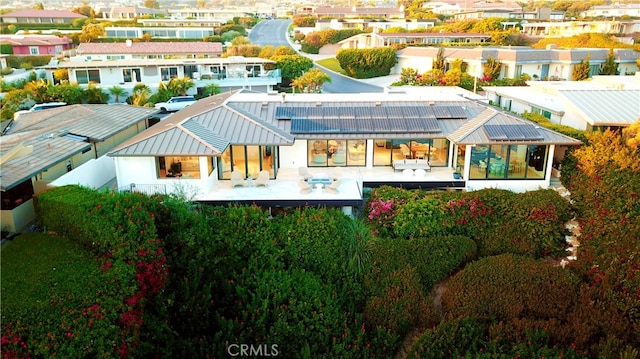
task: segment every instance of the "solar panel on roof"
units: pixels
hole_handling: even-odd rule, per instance
[[[441,119],[446,119],[451,118],[451,115],[449,111],[448,107],[442,106],[432,106],[431,108],[436,118]]]
[[[387,115],[387,113],[384,108],[380,107],[374,107],[370,109],[370,112],[371,118],[380,119],[384,119],[388,118]]]
[[[387,118],[392,119],[400,119],[404,118],[404,113],[403,115],[402,107],[398,106],[391,106],[387,107],[384,107],[385,110],[387,114]]]
[[[323,107],[323,112],[324,118],[339,118],[340,116],[340,111],[341,109],[337,107],[325,107],[324,109]]]
[[[307,108],[306,118],[312,119],[316,119],[320,120],[323,119],[324,115],[322,109],[322,108],[313,107],[311,108]]]
[[[502,126],[498,125],[484,125],[482,126],[487,136],[492,140],[506,140],[508,139],[502,128]]]
[[[404,115],[405,118],[417,118],[421,117],[421,115],[418,109],[418,107],[414,106],[405,106],[407,107],[402,107],[402,111]]]
[[[542,137],[534,126],[530,124],[514,124],[512,125],[484,125],[483,128],[488,137],[493,140],[541,140]]]
[[[517,125],[522,133],[524,135],[525,139],[532,140],[542,140],[543,138],[535,126],[530,124],[520,124],[522,125]]]
[[[371,117],[371,108],[369,107],[357,106],[359,107],[353,107],[353,111],[355,116],[355,118],[362,119],[370,119]]]
[[[276,110],[275,116],[277,120],[289,120],[293,117],[293,113],[292,108],[286,107],[277,107]]]
[[[463,108],[460,106],[447,106],[447,108],[451,116],[451,118],[465,118],[467,117],[465,113]]]

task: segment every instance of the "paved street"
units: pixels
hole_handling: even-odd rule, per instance
[[[274,20],[264,20],[257,24],[252,30],[249,35],[249,40],[253,43],[261,46],[272,45],[275,47],[282,46],[292,46],[288,39],[288,28],[292,20],[286,20],[276,19]],[[376,82],[382,82],[387,85],[394,81],[385,79],[378,81],[373,80],[369,81],[358,81],[331,71],[323,67],[315,65],[330,76],[333,82],[323,85],[322,91],[326,93],[373,93],[383,92],[383,87],[377,85]],[[300,53],[302,56],[306,56],[315,60],[327,57],[325,56],[313,55]]]

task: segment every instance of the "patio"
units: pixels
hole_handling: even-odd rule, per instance
[[[270,180],[267,187],[250,185],[246,187],[238,187],[232,188],[231,181],[220,181],[214,190],[197,197],[197,201],[214,204],[218,202],[222,204],[231,203],[241,203],[246,204],[255,203],[259,205],[270,206],[328,205],[335,206],[359,206],[362,201],[362,187],[378,187],[382,185],[401,186],[405,188],[425,188],[442,189],[454,187],[459,189],[464,188],[465,180],[453,180],[453,170],[449,168],[435,167],[423,177],[408,176],[400,172],[396,172],[390,167],[361,168],[357,167],[350,168],[344,167],[340,176],[341,182],[338,193],[327,193],[325,189],[314,189],[309,193],[300,193],[297,182],[302,178],[299,174],[297,169],[279,169],[276,180]],[[316,177],[325,177],[330,176],[333,168],[309,168],[309,172]]]

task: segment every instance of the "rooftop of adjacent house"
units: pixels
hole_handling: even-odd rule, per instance
[[[23,136],[41,132],[57,132],[61,131],[88,138],[94,141],[103,141],[118,132],[158,112],[155,108],[135,106],[123,104],[79,104],[22,114],[19,120],[13,121],[9,129],[3,137],[3,142],[11,141],[13,136]]]
[[[0,43],[4,43],[19,46],[28,46],[51,45],[59,45],[72,44],[72,40],[66,37],[60,37],[53,35],[0,35]]]
[[[529,104],[529,105],[553,112],[557,114],[565,110],[565,103],[553,92],[546,92],[540,88],[528,86],[487,86],[483,87],[484,91],[502,96],[506,98],[514,99],[520,102]]]
[[[83,55],[98,54],[162,54],[175,53],[180,54],[184,53],[189,54],[196,54],[200,53],[213,54],[221,54],[223,51],[222,44],[217,42],[131,42],[127,43],[83,43],[79,44],[76,52]]]
[[[342,14],[365,14],[369,15],[376,14],[382,15],[395,13],[404,15],[404,11],[399,8],[393,7],[357,7],[323,6],[315,8],[314,13],[318,14],[329,15],[333,14],[337,15]]]
[[[8,129],[7,134],[2,136],[0,143],[0,190],[5,191],[67,159],[78,153],[92,149],[89,141],[103,141],[113,135],[130,127],[156,113],[156,109],[152,108],[124,105],[90,105],[73,105],[35,112],[22,115],[18,121],[13,121]]]
[[[109,155],[114,156],[187,155],[218,156],[231,144],[289,146],[297,139],[328,139],[337,137],[347,139],[378,138],[443,138],[453,135],[469,121],[477,118],[489,108],[484,104],[455,95],[434,91],[426,91],[420,95],[407,93],[359,94],[347,97],[341,94],[288,94],[284,95],[260,94],[241,90],[201,99],[197,103],[169,116],[153,127],[115,148]],[[532,141],[542,144],[552,143],[575,144],[574,140],[556,133],[535,129],[541,133],[535,138],[522,138],[510,131],[508,138],[490,138],[498,143]],[[499,114],[495,119],[497,125],[513,124],[522,126],[527,121],[512,115]]]
[[[237,59],[230,57],[225,58],[203,58],[163,59],[153,59],[155,60],[143,59],[111,60],[107,61],[83,61],[81,60],[61,62],[55,65],[44,66],[44,68],[56,69],[61,68],[110,68],[136,66],[158,66],[181,65],[218,65],[241,64],[258,64],[275,63],[275,61],[261,58],[245,58]]]
[[[569,105],[582,115],[585,120],[593,126],[628,126],[640,119],[640,90],[559,90],[560,95],[568,101]]]
[[[65,10],[45,10],[26,9],[22,10],[19,10],[0,15],[0,18],[86,18],[86,16],[75,13],[71,11]]]

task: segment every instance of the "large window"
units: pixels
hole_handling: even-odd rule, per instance
[[[122,69],[123,78],[123,82],[127,83],[136,82],[136,83],[141,81],[141,72],[139,68],[124,68],[126,69]]]
[[[11,210],[32,198],[34,193],[33,188],[32,180],[29,179],[8,190],[1,193],[2,202],[1,202],[0,209],[5,210]]]
[[[308,151],[308,166],[313,167],[340,166],[365,166],[366,162],[366,153],[367,151],[366,140],[362,139],[350,140],[333,139],[329,140],[309,140],[307,145]]]
[[[164,81],[168,81],[172,79],[173,78],[178,77],[178,68],[176,67],[162,67],[160,68],[161,76],[161,80]]]
[[[447,166],[449,142],[447,139],[376,139],[374,142],[373,158],[375,166],[391,166],[392,160],[409,159],[428,159],[431,166]]]
[[[480,145],[471,148],[471,167],[469,177],[471,179],[544,179],[547,159],[547,146],[529,145]]]
[[[157,164],[158,178],[175,178],[194,179],[198,179],[201,177],[200,170],[200,164],[199,157],[181,156],[166,156],[166,157],[157,157]]]
[[[269,172],[271,179],[275,179],[275,163],[277,163],[275,146],[261,146],[251,145],[247,146],[241,145],[232,145],[218,159],[218,178],[223,179],[230,179],[232,171],[236,170],[241,172],[244,178],[250,177],[256,179],[261,171],[265,170]]]
[[[100,83],[100,71],[97,69],[92,69],[90,70],[76,70],[76,79],[79,85],[80,84],[88,84],[92,82],[95,83]]]

